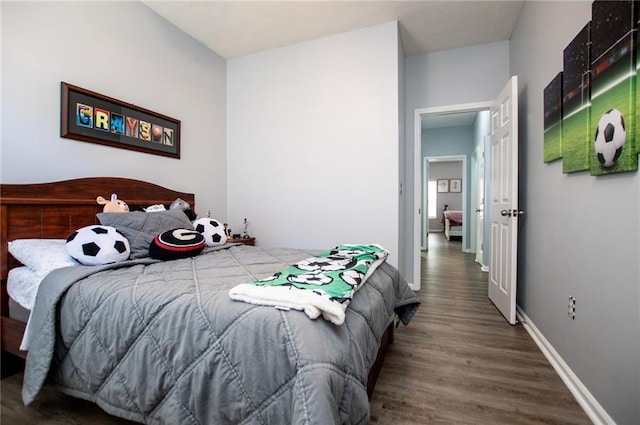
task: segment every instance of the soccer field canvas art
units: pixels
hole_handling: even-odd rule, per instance
[[[589,151],[591,139],[590,122],[590,92],[591,88],[590,51],[590,23],[587,23],[564,50],[563,55],[563,64],[564,62],[562,89],[563,101],[562,112],[562,146],[563,172],[568,173],[589,170]]]
[[[598,175],[621,172],[636,171],[638,167],[638,152],[636,146],[636,48],[637,36],[635,31],[636,19],[633,1],[595,1],[592,5],[592,19],[591,30],[592,52],[591,111],[591,128],[595,131],[590,156],[590,170],[592,175]]]
[[[550,162],[562,158],[562,72],[559,72],[544,90],[544,162]]]
[[[587,171],[594,176],[637,171],[640,151],[640,98],[637,94],[638,76],[640,65],[638,50],[640,43],[640,2],[625,0],[616,1],[596,0],[591,3],[591,18],[563,50],[563,69],[544,88],[544,118],[543,157],[545,164],[561,158],[564,174]]]

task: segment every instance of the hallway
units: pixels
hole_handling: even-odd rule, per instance
[[[461,424],[477,425],[574,424],[592,424],[522,325],[510,326],[487,297],[487,276],[475,261],[475,255],[461,252],[461,240],[447,241],[443,234],[431,233],[429,251],[422,253],[422,273],[421,290],[417,293],[423,303],[409,326],[397,329],[395,340],[385,361],[372,401],[371,423],[388,425]]]

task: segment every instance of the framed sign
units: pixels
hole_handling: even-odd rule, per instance
[[[449,192],[449,180],[445,179],[438,179],[437,182],[437,192],[441,193],[445,192]]]
[[[158,113],[93,92],[85,89],[62,82],[61,87],[61,137],[105,145],[180,159],[180,121]]]
[[[460,179],[450,179],[449,182],[450,192],[461,192],[461,184],[462,180]]]

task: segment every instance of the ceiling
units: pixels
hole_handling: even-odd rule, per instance
[[[524,0],[494,0],[490,1],[430,0],[413,1],[393,0],[380,1],[350,0],[323,1],[319,0],[295,0],[281,1],[259,0],[179,0],[175,1],[157,0],[141,0],[151,9],[225,59],[229,59],[392,21],[398,21],[405,54],[411,56],[501,41],[509,40],[524,4]],[[423,118],[423,128],[431,128],[472,125],[476,113],[441,115]]]
[[[406,56],[410,56],[500,41],[509,39],[524,4],[523,0],[464,1],[452,0],[430,0],[414,1],[392,0],[381,1],[349,0],[334,1],[306,0],[273,1],[265,0],[211,0],[188,1],[142,0],[147,6],[221,56],[228,59],[367,27],[398,20]]]

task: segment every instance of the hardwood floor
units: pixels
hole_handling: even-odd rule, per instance
[[[32,406],[24,408],[21,395],[22,379],[23,375],[22,373],[3,379],[0,383],[1,397],[0,424],[5,425],[123,425],[132,425],[136,423],[108,415],[95,404],[59,393],[50,388],[44,388]]]
[[[428,253],[423,253],[420,297],[422,304],[409,326],[398,329],[379,378],[371,404],[371,422],[376,425],[451,424],[457,425],[592,424],[521,325],[510,326],[487,298],[487,276],[474,261],[474,254],[462,254],[460,241],[447,241],[441,234],[432,234]],[[65,396],[49,389],[44,390],[32,407],[24,408],[20,394],[22,374],[0,381],[1,399],[0,422],[4,424],[72,425],[133,424],[127,421],[110,416],[91,403]]]
[[[487,276],[475,262],[475,254],[461,253],[461,241],[447,241],[443,234],[429,235],[429,250],[422,255],[422,279],[419,294],[422,304],[409,326],[397,329],[394,342],[385,360],[371,403],[371,424],[417,425],[422,424],[516,425],[537,424],[592,424],[589,419],[523,327],[509,325],[487,297]]]

